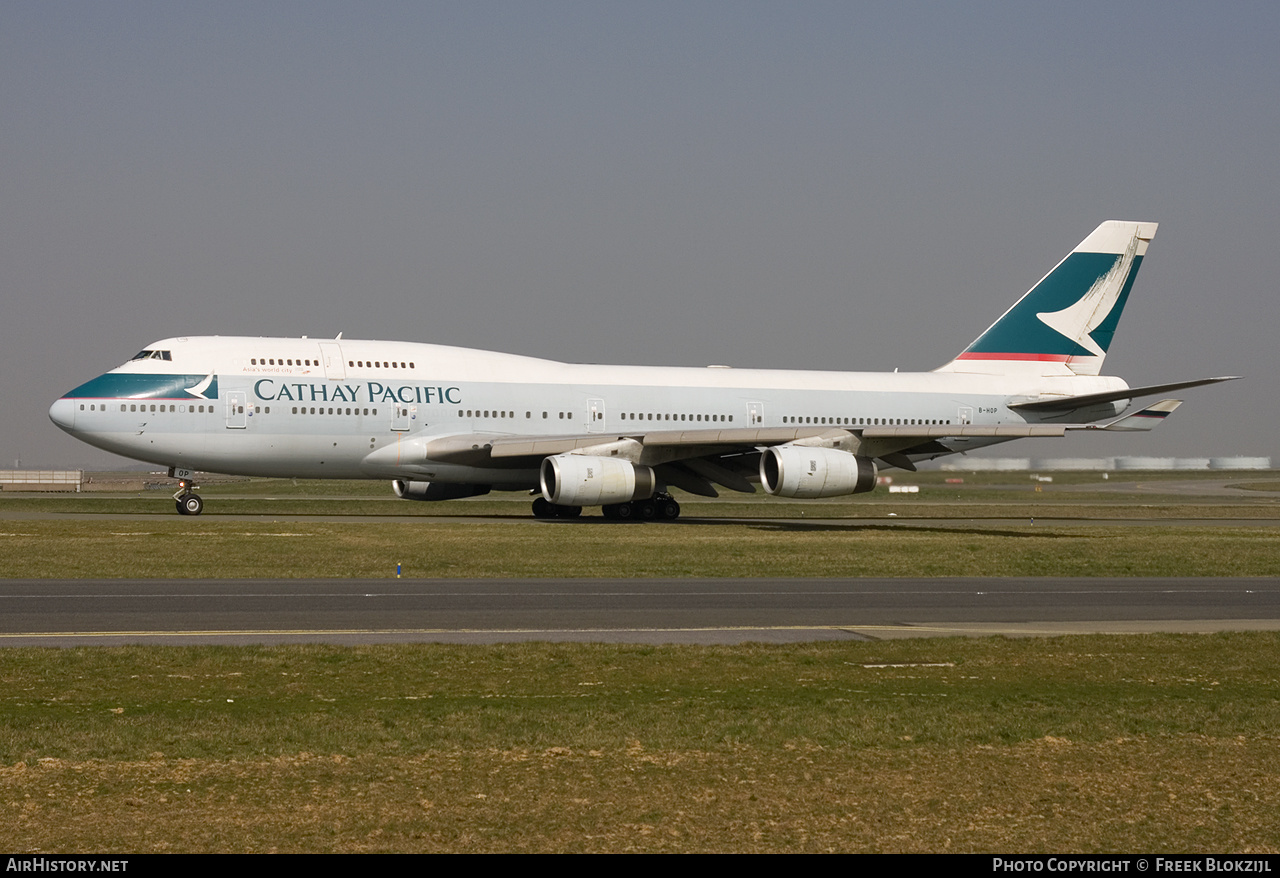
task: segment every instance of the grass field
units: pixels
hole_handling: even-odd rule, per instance
[[[151,521],[0,521],[0,578],[372,578],[393,577],[398,563],[406,576],[417,578],[570,577],[937,576],[1259,576],[1280,575],[1280,527],[1093,527],[1040,522],[994,527],[971,522],[932,528],[906,525],[716,524],[637,525],[578,522],[493,521],[349,522],[270,522],[181,518],[176,515]]]
[[[1150,489],[1210,479],[1204,474],[1143,474],[1139,482],[1109,486],[1110,494],[1087,490],[1101,482],[1095,473],[1061,473],[1038,494],[1031,483],[1003,484],[1020,473],[968,474],[964,486],[946,485],[947,472],[901,475],[923,485],[920,495],[876,494],[822,501],[787,502],[754,496],[714,499],[682,497],[685,518],[674,524],[611,523],[591,514],[577,521],[538,522],[529,517],[527,497],[480,498],[442,503],[414,503],[395,499],[382,483],[251,480],[212,485],[206,491],[206,514],[196,518],[177,516],[165,494],[0,497],[0,578],[231,577],[381,577],[393,575],[397,564],[410,577],[823,576],[1046,576],[1280,575],[1280,527],[1160,526],[1152,520],[1245,520],[1280,518],[1277,499],[1263,490],[1193,497]],[[1087,526],[1090,518],[1144,520],[1142,527]],[[945,526],[911,527],[909,520],[950,518]]]
[[[689,518],[823,518],[946,517],[1269,518],[1280,516],[1280,483],[1256,473],[1185,472],[1117,473],[1105,481],[1098,473],[1070,472],[1053,474],[1051,483],[1034,482],[1024,473],[896,472],[894,484],[919,486],[919,494],[891,494],[884,485],[872,493],[847,497],[799,501],[726,492],[720,498],[703,498],[675,492]],[[530,500],[519,493],[502,493],[447,502],[407,502],[395,497],[385,481],[242,479],[222,478],[203,487],[207,516],[246,515],[382,516],[440,518],[499,516],[528,519]],[[174,515],[173,481],[153,476],[153,490],[109,491],[113,484],[139,483],[135,475],[93,473],[92,492],[58,495],[0,493],[0,513]],[[1198,495],[1188,491],[1200,482],[1215,489]],[[586,515],[599,517],[599,509],[588,509]],[[947,480],[959,478],[963,484],[949,484]]]
[[[1270,633],[1207,636],[1076,637],[1051,640],[944,640],[715,648],[557,645],[6,650],[0,653],[4,708],[0,712],[0,845],[11,851],[1092,851],[1280,851],[1280,637]]]
[[[781,646],[667,647],[572,644],[19,649],[0,649],[0,846],[17,852],[270,851],[1043,851],[1280,852],[1280,634],[1094,636],[1053,639],[941,639]],[[400,562],[408,576],[1280,575],[1280,529],[1243,520],[1276,517],[1267,482],[1242,496],[1185,498],[1175,491],[1092,492],[1083,480],[1036,493],[990,481],[947,494],[887,495],[811,504],[732,500],[686,503],[688,516],[746,521],[657,525],[531,521],[523,499],[416,505],[386,498],[383,486],[244,482],[210,488],[204,517],[177,517],[165,495],[0,498],[0,579],[23,577],[384,577]],[[1242,520],[1241,526],[1095,526],[1065,521],[1090,517]],[[900,519],[954,517],[941,527],[887,524],[889,513]]]

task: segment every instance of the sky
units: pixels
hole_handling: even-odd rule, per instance
[[[1269,455],[1280,461],[1273,336],[1280,323],[1280,111],[1280,5],[1272,3],[554,2],[0,2],[0,466],[102,468],[123,462],[65,436],[46,417],[53,399],[161,338],[187,334],[403,339],[499,350],[568,361],[870,371],[929,370],[953,358],[1104,219],[1160,222],[1103,370],[1138,385],[1237,373],[1245,380],[1182,392],[1187,403],[1155,433],[1024,441],[999,447],[998,455],[1048,457]]]

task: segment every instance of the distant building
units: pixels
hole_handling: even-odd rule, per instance
[[[1042,459],[961,457],[949,459],[938,467],[941,471],[962,472],[1040,471],[1086,471],[1099,472],[1122,471],[1198,471],[1221,470],[1268,470],[1272,468],[1271,457],[1254,456],[1173,458],[1169,457],[1128,456],[1112,458],[1046,458]]]
[[[12,492],[80,492],[83,480],[83,470],[14,470],[0,470],[0,490]]]
[[[1143,470],[1173,470],[1174,459],[1170,457],[1130,456],[1116,457],[1114,469],[1120,471]]]
[[[1037,470],[1060,471],[1109,471],[1115,468],[1113,458],[1048,458],[1035,460],[1033,468]]]
[[[1210,458],[1209,467],[1215,470],[1246,470],[1271,469],[1271,459],[1267,457],[1254,457],[1238,456],[1236,457],[1226,457]]]

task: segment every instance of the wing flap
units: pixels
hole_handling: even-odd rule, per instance
[[[974,425],[974,424],[958,425],[873,426],[860,429],[863,439],[914,438],[927,439],[953,437],[1001,437],[1014,438],[1063,436],[1067,425],[1027,424]]]
[[[639,432],[627,434],[587,434],[547,438],[522,436],[495,438],[491,443],[490,456],[497,458],[553,455],[627,439],[636,440],[647,448],[701,446],[751,447],[759,445],[772,445],[807,438],[847,435],[849,431],[828,426],[824,427],[714,429]]]

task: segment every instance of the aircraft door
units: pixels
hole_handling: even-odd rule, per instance
[[[247,425],[247,416],[246,411],[247,397],[246,392],[237,391],[226,393],[226,428],[231,429],[245,429]]]
[[[961,406],[958,410],[958,420],[961,425],[967,425],[973,423],[973,408],[966,406]]]
[[[763,425],[763,403],[759,402],[748,402],[748,409],[749,425],[758,427]]]
[[[405,432],[411,430],[411,421],[416,414],[416,406],[410,406],[406,404],[396,403],[393,409],[393,416],[392,431],[401,432]]]
[[[331,380],[345,379],[345,363],[340,345],[335,342],[318,342],[326,377]]]
[[[605,416],[605,402],[601,399],[588,399],[588,422],[586,428],[588,432],[604,432],[606,423]]]

